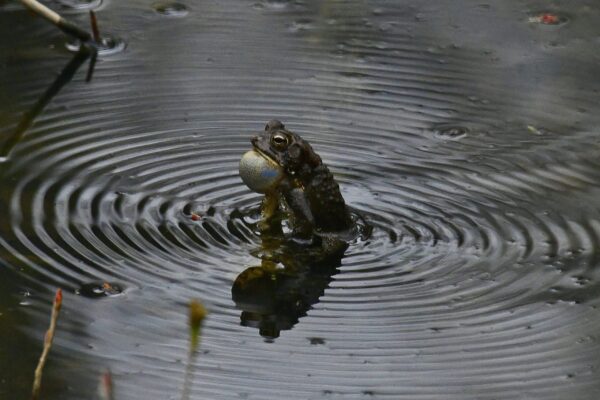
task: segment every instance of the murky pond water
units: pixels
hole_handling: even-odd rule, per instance
[[[600,32],[600,7],[593,1],[420,2],[416,1],[164,1],[94,2],[102,32],[122,41],[119,50],[100,55],[91,83],[85,83],[86,65],[52,85],[72,58],[64,35],[10,1],[0,1],[0,139],[5,149],[22,126],[23,115],[37,117],[22,133],[0,170],[0,398],[27,398],[56,286],[65,290],[64,308],[43,384],[48,399],[91,399],[102,371],[112,369],[118,400],[180,398],[187,350],[186,303],[200,297],[210,310],[194,375],[193,399],[231,399],[596,399],[600,397],[600,129]],[[341,258],[327,261],[320,272],[287,276],[275,261],[271,271],[259,268],[262,246],[253,223],[260,196],[248,190],[238,176],[237,165],[251,138],[272,117],[309,140],[335,174],[348,204],[364,222],[365,234],[352,242]],[[85,1],[55,1],[47,3],[83,24],[88,16]],[[300,264],[314,262],[303,253],[279,259]],[[237,278],[253,281],[251,291],[234,287]]]

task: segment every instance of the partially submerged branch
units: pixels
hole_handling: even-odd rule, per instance
[[[98,25],[95,13],[93,10],[90,10],[90,17],[92,32],[93,39],[96,43],[100,43],[101,41]]]
[[[27,8],[36,14],[41,16],[69,35],[74,37],[79,40],[81,44],[79,50],[50,87],[37,102],[31,110],[25,114],[23,118],[18,125],[13,135],[0,146],[0,161],[7,160],[12,150],[18,143],[32,124],[35,118],[42,112],[45,107],[60,90],[64,85],[70,81],[80,66],[89,58],[90,62],[86,76],[86,82],[90,82],[92,78],[98,55],[98,50],[103,44],[99,31],[97,20],[94,12],[90,10],[90,15],[92,34],[64,18],[57,13],[35,0],[20,0]]]
[[[33,12],[43,17],[67,34],[75,37],[82,42],[87,42],[92,40],[92,35],[84,29],[69,21],[44,5],[35,0],[20,0],[25,6]]]
[[[91,76],[97,52],[92,52],[86,47],[81,47],[80,51],[75,54],[71,60],[63,69],[57,78],[39,99],[31,109],[27,111],[17,126],[14,133],[0,146],[0,157],[8,157],[13,149],[19,142],[33,123],[35,119],[66,84],[70,82],[76,72],[87,59],[91,58],[90,68],[88,70],[88,82]]]
[[[50,326],[45,335],[43,350],[34,374],[34,380],[32,392],[32,400],[38,400],[40,391],[42,375],[44,366],[51,348],[56,328],[57,319],[62,305],[62,290],[58,288],[53,304]]]

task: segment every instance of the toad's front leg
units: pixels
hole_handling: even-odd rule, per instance
[[[314,238],[314,228],[315,224],[313,214],[311,210],[309,202],[308,202],[304,191],[300,188],[294,188],[284,192],[284,197],[290,210],[290,219],[293,230],[292,234],[292,238],[303,243],[311,243]]]
[[[275,191],[266,193],[261,205],[261,218],[258,223],[258,227],[262,235],[263,234],[282,235],[281,218],[279,211],[279,193]]]

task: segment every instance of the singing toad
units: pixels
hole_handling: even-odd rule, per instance
[[[279,120],[272,120],[267,123],[264,131],[251,139],[253,149],[245,154],[240,163],[240,174],[243,180],[252,190],[266,194],[261,207],[262,219],[259,225],[262,232],[278,232],[281,228],[281,219],[287,220],[292,231],[291,235],[294,240],[310,241],[328,234],[346,233],[354,229],[354,223],[333,175],[308,142],[289,130]]]

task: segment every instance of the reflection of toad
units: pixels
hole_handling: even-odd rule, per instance
[[[265,127],[265,131],[252,139],[253,151],[246,153],[240,164],[240,174],[245,183],[253,190],[265,193],[262,209],[261,231],[281,232],[281,219],[287,220],[292,230],[292,237],[298,240],[312,240],[331,233],[338,234],[352,231],[354,225],[347,207],[332,174],[312,148],[310,144],[297,135],[287,130],[281,122],[272,119]]]
[[[341,263],[341,259],[347,247],[345,243],[338,241],[336,246],[329,246],[327,253],[320,248],[302,246],[291,241],[283,241],[275,238],[263,237],[262,245],[255,255],[262,259],[260,266],[249,267],[237,276],[232,288],[232,298],[238,308],[242,310],[241,325],[258,328],[261,336],[270,339],[278,338],[281,330],[290,330],[318,300],[328,286]]]

